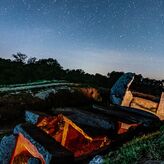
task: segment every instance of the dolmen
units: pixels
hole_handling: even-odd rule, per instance
[[[102,107],[96,106],[92,106],[94,111],[88,112],[77,109],[65,108],[60,108],[56,109],[56,114],[53,116],[42,113],[27,111],[25,113],[25,118],[26,122],[21,124],[16,125],[11,135],[3,137],[0,143],[0,163],[7,164],[17,164],[22,163],[35,164],[68,163],[77,163],[85,159],[89,159],[94,156],[106,152],[110,149],[112,145],[116,144],[121,141],[119,137],[123,134],[128,134],[131,128],[143,127],[149,131],[154,126],[153,122],[160,124],[160,119],[156,115],[147,112],[134,109],[129,109],[125,107],[115,106],[111,107],[110,109]]]
[[[59,114],[55,116],[50,116],[45,114],[41,114],[36,112],[34,113],[26,110],[25,117],[26,123],[19,124],[15,127],[12,134],[8,136],[3,137],[0,144],[0,163],[6,164],[11,163],[11,164],[28,163],[40,163],[44,164],[55,163],[72,163],[76,161],[80,161],[81,159],[85,159],[90,156],[96,155],[108,146],[111,142],[110,138],[105,135],[93,136],[88,135],[88,134],[71,120],[62,114]],[[106,127],[109,131],[113,129],[113,124],[110,125],[110,121],[104,121]],[[96,126],[102,126],[101,124]]]
[[[160,118],[160,120],[164,120],[164,92],[162,92],[162,87],[160,90],[159,94],[153,94],[153,92],[150,93],[152,94],[145,93],[144,89],[139,89],[139,91],[135,90],[135,87],[130,87],[133,85],[135,77],[135,74],[131,73],[125,73],[118,79],[111,89],[109,98],[112,105],[115,105],[127,107],[130,109],[138,109],[140,110],[149,112],[154,114]]]

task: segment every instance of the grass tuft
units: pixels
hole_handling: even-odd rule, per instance
[[[124,144],[121,148],[116,151],[111,152],[107,155],[104,158],[104,163],[107,164],[121,164],[119,163],[126,164],[132,164],[141,163],[147,160],[164,160],[164,126],[162,126],[159,131],[148,135],[143,136],[139,138],[136,138],[130,142],[126,144]]]

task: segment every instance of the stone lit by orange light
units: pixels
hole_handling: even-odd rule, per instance
[[[89,154],[101,148],[110,144],[110,143],[109,139],[105,136],[101,136],[93,138],[92,138],[89,136],[81,129],[70,120],[61,114],[60,115],[51,117],[43,117],[38,121],[37,126],[40,128],[55,139],[58,142],[63,146],[72,152],[73,152],[75,157],[80,157],[80,156]]]
[[[10,164],[18,164],[18,160],[20,163],[27,162],[30,157],[34,157],[40,159],[40,162],[41,160],[42,164],[46,164],[46,163],[43,157],[38,151],[36,147],[26,138],[20,133],[17,138],[17,142],[12,156],[11,159]]]
[[[79,91],[83,93],[86,97],[95,101],[99,101],[97,102],[102,101],[102,98],[98,90],[94,88],[79,88]]]
[[[118,134],[122,134],[127,132],[129,129],[129,128],[134,127],[136,127],[140,125],[138,124],[128,124],[120,122],[119,123],[119,127]]]

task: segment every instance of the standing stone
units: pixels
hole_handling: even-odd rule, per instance
[[[116,82],[111,89],[110,95],[110,99],[112,103],[113,104],[117,105],[121,105],[123,99],[125,94],[128,87],[131,83],[134,77],[134,73],[126,73],[120,77]]]

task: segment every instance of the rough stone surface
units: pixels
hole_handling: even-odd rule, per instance
[[[40,116],[45,116],[47,115],[39,112],[26,111],[25,114],[25,118],[26,122],[28,122],[32,124],[36,124],[37,123]]]
[[[29,159],[27,164],[41,164],[41,161],[39,159],[35,158],[31,158]]]
[[[95,110],[100,112],[100,111],[110,117],[117,120],[118,121],[123,122],[129,124],[136,124],[145,125],[143,126],[147,127],[151,125],[157,125],[157,126],[161,123],[159,119],[155,114],[141,110],[133,108],[125,107],[117,105],[114,105],[109,108],[103,107],[101,107],[94,105],[94,108]],[[156,122],[156,124],[153,123]]]
[[[48,89],[48,90],[37,92],[39,93],[35,94],[35,97],[40,98],[38,99],[44,100],[48,99],[48,98],[50,94],[54,94],[57,92],[53,89]]]
[[[157,112],[157,115],[161,118],[159,119],[164,120],[164,91],[161,96],[160,102],[159,105]]]
[[[154,112],[155,113],[157,109],[158,105],[159,104],[150,100],[145,99],[138,97],[133,97],[133,99],[130,105],[130,107],[144,110],[151,112]]]
[[[125,95],[121,104],[121,106],[125,106],[129,107],[132,100],[133,100],[133,96],[131,92],[132,91],[126,91]]]
[[[102,100],[102,98],[98,89],[90,87],[85,87],[87,88],[78,88],[77,90],[83,94],[83,95],[89,99],[94,101],[101,102]]]
[[[53,114],[57,115],[62,113],[64,115],[71,120],[77,125],[83,129],[86,133],[92,136],[93,135],[99,135],[103,134],[110,135],[116,132],[116,128],[117,128],[114,121],[110,120],[109,117],[99,115],[92,112],[81,110],[83,109],[75,108],[57,108],[53,110]]]
[[[25,120],[30,123],[35,124],[37,123],[38,119],[40,116],[39,114],[36,114],[32,112],[28,111],[26,111],[25,114]]]
[[[103,164],[104,162],[103,157],[99,155],[95,156],[89,163],[90,164]]]
[[[0,163],[3,164],[9,164],[10,159],[14,148],[16,143],[16,136],[12,135],[8,136],[4,136],[1,141],[0,144]]]
[[[32,143],[36,147],[38,152],[42,155],[44,159],[47,164],[52,163],[60,163],[73,162],[73,153],[72,153],[62,146],[47,134],[37,127],[31,124],[27,123],[25,124],[21,124],[17,125],[14,129],[14,134],[18,134],[20,133]]]
[[[113,86],[111,90],[110,97],[112,103],[115,104],[120,105],[122,101],[128,86],[128,85],[132,80],[134,76],[134,74],[132,73],[127,73],[123,75],[116,81],[116,82]]]

